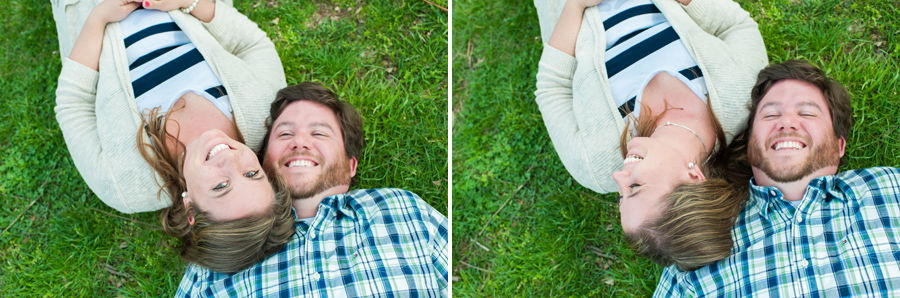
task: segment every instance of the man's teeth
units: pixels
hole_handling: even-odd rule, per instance
[[[297,160],[290,162],[288,165],[288,167],[312,167],[316,165],[312,162],[313,161],[308,160]]]
[[[628,164],[636,162],[643,160],[643,158],[637,155],[628,155],[624,160],[624,164]]]
[[[788,141],[784,142],[780,142],[775,145],[775,150],[788,149],[800,150],[802,148],[802,144],[800,142],[792,141]]]
[[[230,149],[230,146],[227,145],[223,143],[224,144],[219,144],[213,147],[208,154],[206,160],[207,160],[211,159],[214,155],[221,151],[226,149]]]

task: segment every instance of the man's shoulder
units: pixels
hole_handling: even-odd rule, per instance
[[[900,178],[900,169],[892,167],[873,167],[869,168],[850,170],[839,173],[835,177],[843,179],[859,179],[868,180],[884,178],[893,178],[896,184],[896,178]]]
[[[375,213],[391,213],[402,212],[408,209],[432,209],[434,208],[414,193],[407,190],[396,188],[378,188],[374,189],[360,189],[352,190],[346,193],[346,204],[348,204],[356,209],[363,211],[368,214]]]

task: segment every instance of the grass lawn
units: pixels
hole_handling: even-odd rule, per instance
[[[83,182],[69,155],[54,115],[56,83],[61,67],[56,30],[48,0],[13,0],[4,2],[0,32],[0,162],[0,283],[0,296],[19,297],[47,296],[51,297],[170,296],[174,293],[186,265],[173,251],[161,245],[163,234],[152,227],[158,224],[154,213],[122,214],[104,205]],[[321,82],[358,107],[363,115],[368,145],[359,166],[360,188],[395,187],[412,190],[446,215],[448,195],[447,129],[448,25],[447,13],[423,1],[362,1],[346,0],[322,1],[236,0],[236,7],[259,25],[274,42],[281,57],[289,84],[310,80]],[[447,8],[447,0],[437,0],[436,4]]]
[[[535,77],[542,48],[538,19],[532,2],[508,0],[490,1],[457,0],[453,4],[453,191],[453,294],[457,297],[539,297],[560,296],[643,297],[652,295],[662,268],[633,254],[623,240],[614,194],[599,195],[577,184],[568,174],[556,154],[534,99]],[[900,166],[900,71],[900,12],[893,1],[738,0],[740,4],[759,23],[771,63],[798,58],[811,60],[847,86],[852,95],[856,123],[847,146],[850,165],[843,169],[879,166]]]

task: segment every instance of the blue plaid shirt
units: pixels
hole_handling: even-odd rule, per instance
[[[256,265],[232,275],[213,272],[194,264],[188,266],[175,297],[431,297],[448,296],[448,219],[414,194],[400,189],[364,189],[327,197],[320,204],[317,214],[309,225],[300,221],[296,222],[296,233],[285,248]]]
[[[751,183],[751,194],[745,208],[738,218],[732,231],[734,246],[730,257],[691,272],[683,272],[672,266],[665,268],[654,297],[752,297],[900,297],[900,169],[879,167],[845,172],[832,176],[819,177],[810,182],[798,207],[783,199],[781,192],[775,187],[761,187]]]

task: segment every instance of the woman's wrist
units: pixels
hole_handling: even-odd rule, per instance
[[[186,5],[188,6],[181,6],[183,7],[179,9],[186,14],[190,14],[197,6],[200,1],[201,0],[185,0]]]

